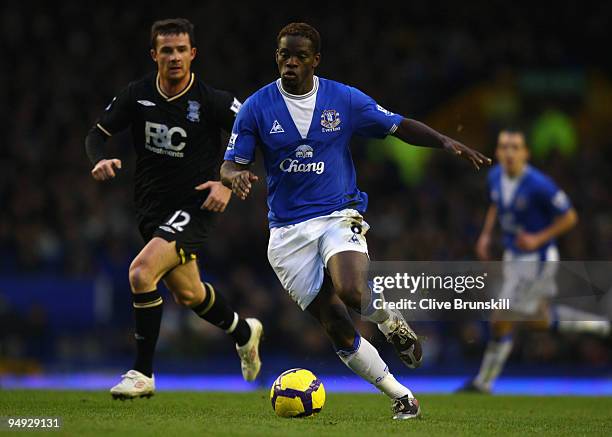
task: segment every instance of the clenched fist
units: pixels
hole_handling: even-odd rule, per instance
[[[96,164],[91,172],[94,179],[98,181],[105,181],[115,177],[116,176],[115,167],[118,171],[122,167],[121,160],[117,159],[102,159]]]

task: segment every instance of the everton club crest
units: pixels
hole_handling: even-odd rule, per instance
[[[188,102],[187,115],[187,119],[192,122],[199,122],[200,120],[200,103],[196,101],[189,100]]]
[[[322,132],[333,132],[341,130],[339,126],[341,122],[340,115],[336,110],[330,109],[322,111],[321,118]]]

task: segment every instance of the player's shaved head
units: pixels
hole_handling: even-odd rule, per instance
[[[156,51],[157,45],[157,37],[160,35],[172,35],[187,34],[189,37],[189,41],[192,48],[195,47],[195,40],[194,25],[188,20],[184,18],[174,18],[172,19],[165,19],[154,22],[151,28],[151,48]]]
[[[299,36],[307,39],[311,42],[314,53],[319,53],[321,49],[321,41],[319,32],[312,26],[306,23],[301,22],[297,23],[291,23],[282,28],[277,37],[277,45],[279,45],[282,38],[286,36]]]

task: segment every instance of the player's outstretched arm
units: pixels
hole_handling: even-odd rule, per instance
[[[86,153],[94,166],[91,172],[93,178],[98,181],[103,181],[116,177],[115,169],[121,169],[121,160],[117,159],[104,159],[104,145],[106,141],[106,137],[94,128],[88,133],[85,142]]]
[[[222,184],[231,189],[234,194],[238,196],[241,200],[245,200],[249,193],[252,187],[252,182],[258,181],[258,177],[250,171],[247,165],[238,164],[232,161],[225,160],[221,167],[221,180]]]
[[[404,118],[393,135],[403,141],[416,146],[439,148],[444,149],[469,161],[474,165],[476,169],[480,169],[480,165],[490,165],[492,160],[479,152],[470,148],[459,142],[438,132],[421,122],[411,119]]]

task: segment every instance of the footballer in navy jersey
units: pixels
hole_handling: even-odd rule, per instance
[[[191,63],[196,55],[194,26],[185,18],[156,21],[151,28],[151,56],[157,67],[156,71],[137,81],[131,83],[115,97],[102,113],[86,138],[86,151],[94,167],[91,172],[94,179],[101,182],[114,178],[121,165],[120,159],[107,156],[104,144],[109,137],[129,127],[137,157],[136,162],[134,195],[139,229],[146,244],[130,265],[129,274],[136,326],[135,335],[137,353],[134,365],[110,391],[113,398],[121,399],[153,396],[155,390],[153,359],[161,321],[163,300],[157,288],[159,281],[163,281],[178,303],[193,310],[198,316],[224,330],[235,341],[244,379],[251,381],[257,377],[261,365],[258,348],[263,328],[258,319],[241,319],[214,285],[201,281],[197,259],[217,213],[224,212],[232,193],[217,180],[221,149],[221,130],[230,131],[236,114],[240,108],[240,102],[229,92],[218,90],[203,82],[191,71]]]
[[[218,178],[218,168],[221,157],[221,131],[230,132],[236,115],[240,107],[240,101],[229,92],[216,89],[202,81],[195,73],[191,73],[186,86],[175,95],[169,96],[161,89],[159,72],[152,72],[139,80],[132,82],[115,97],[101,114],[92,129],[93,134],[107,138],[129,127],[136,156],[134,199],[138,221],[161,219],[180,208],[198,208],[206,199],[208,191],[199,191],[192,189],[204,181],[212,181]],[[95,164],[104,157],[104,150],[100,149],[100,156],[91,156]]]
[[[369,197],[356,186],[356,176],[350,150],[353,135],[378,138],[393,135],[411,144],[445,149],[468,160],[477,167],[491,162],[485,156],[417,121],[408,119],[385,109],[356,88],[316,76],[314,72],[320,61],[320,34],[307,23],[291,23],[283,28],[277,36],[276,60],[280,78],[261,89],[247,99],[234,125],[221,170],[221,181],[243,200],[247,197],[258,178],[249,168],[255,158],[256,148],[263,154],[268,192],[270,236],[268,258],[282,285],[301,308],[306,310],[318,320],[332,341],[339,357],[349,368],[393,399],[394,419],[412,419],[420,414],[419,404],[409,389],[395,379],[375,348],[357,332],[347,311],[347,306],[375,323],[394,347],[403,363],[412,368],[420,366],[423,351],[417,336],[399,312],[374,308],[367,278],[369,259],[365,235],[369,227],[362,215],[366,210]]]

